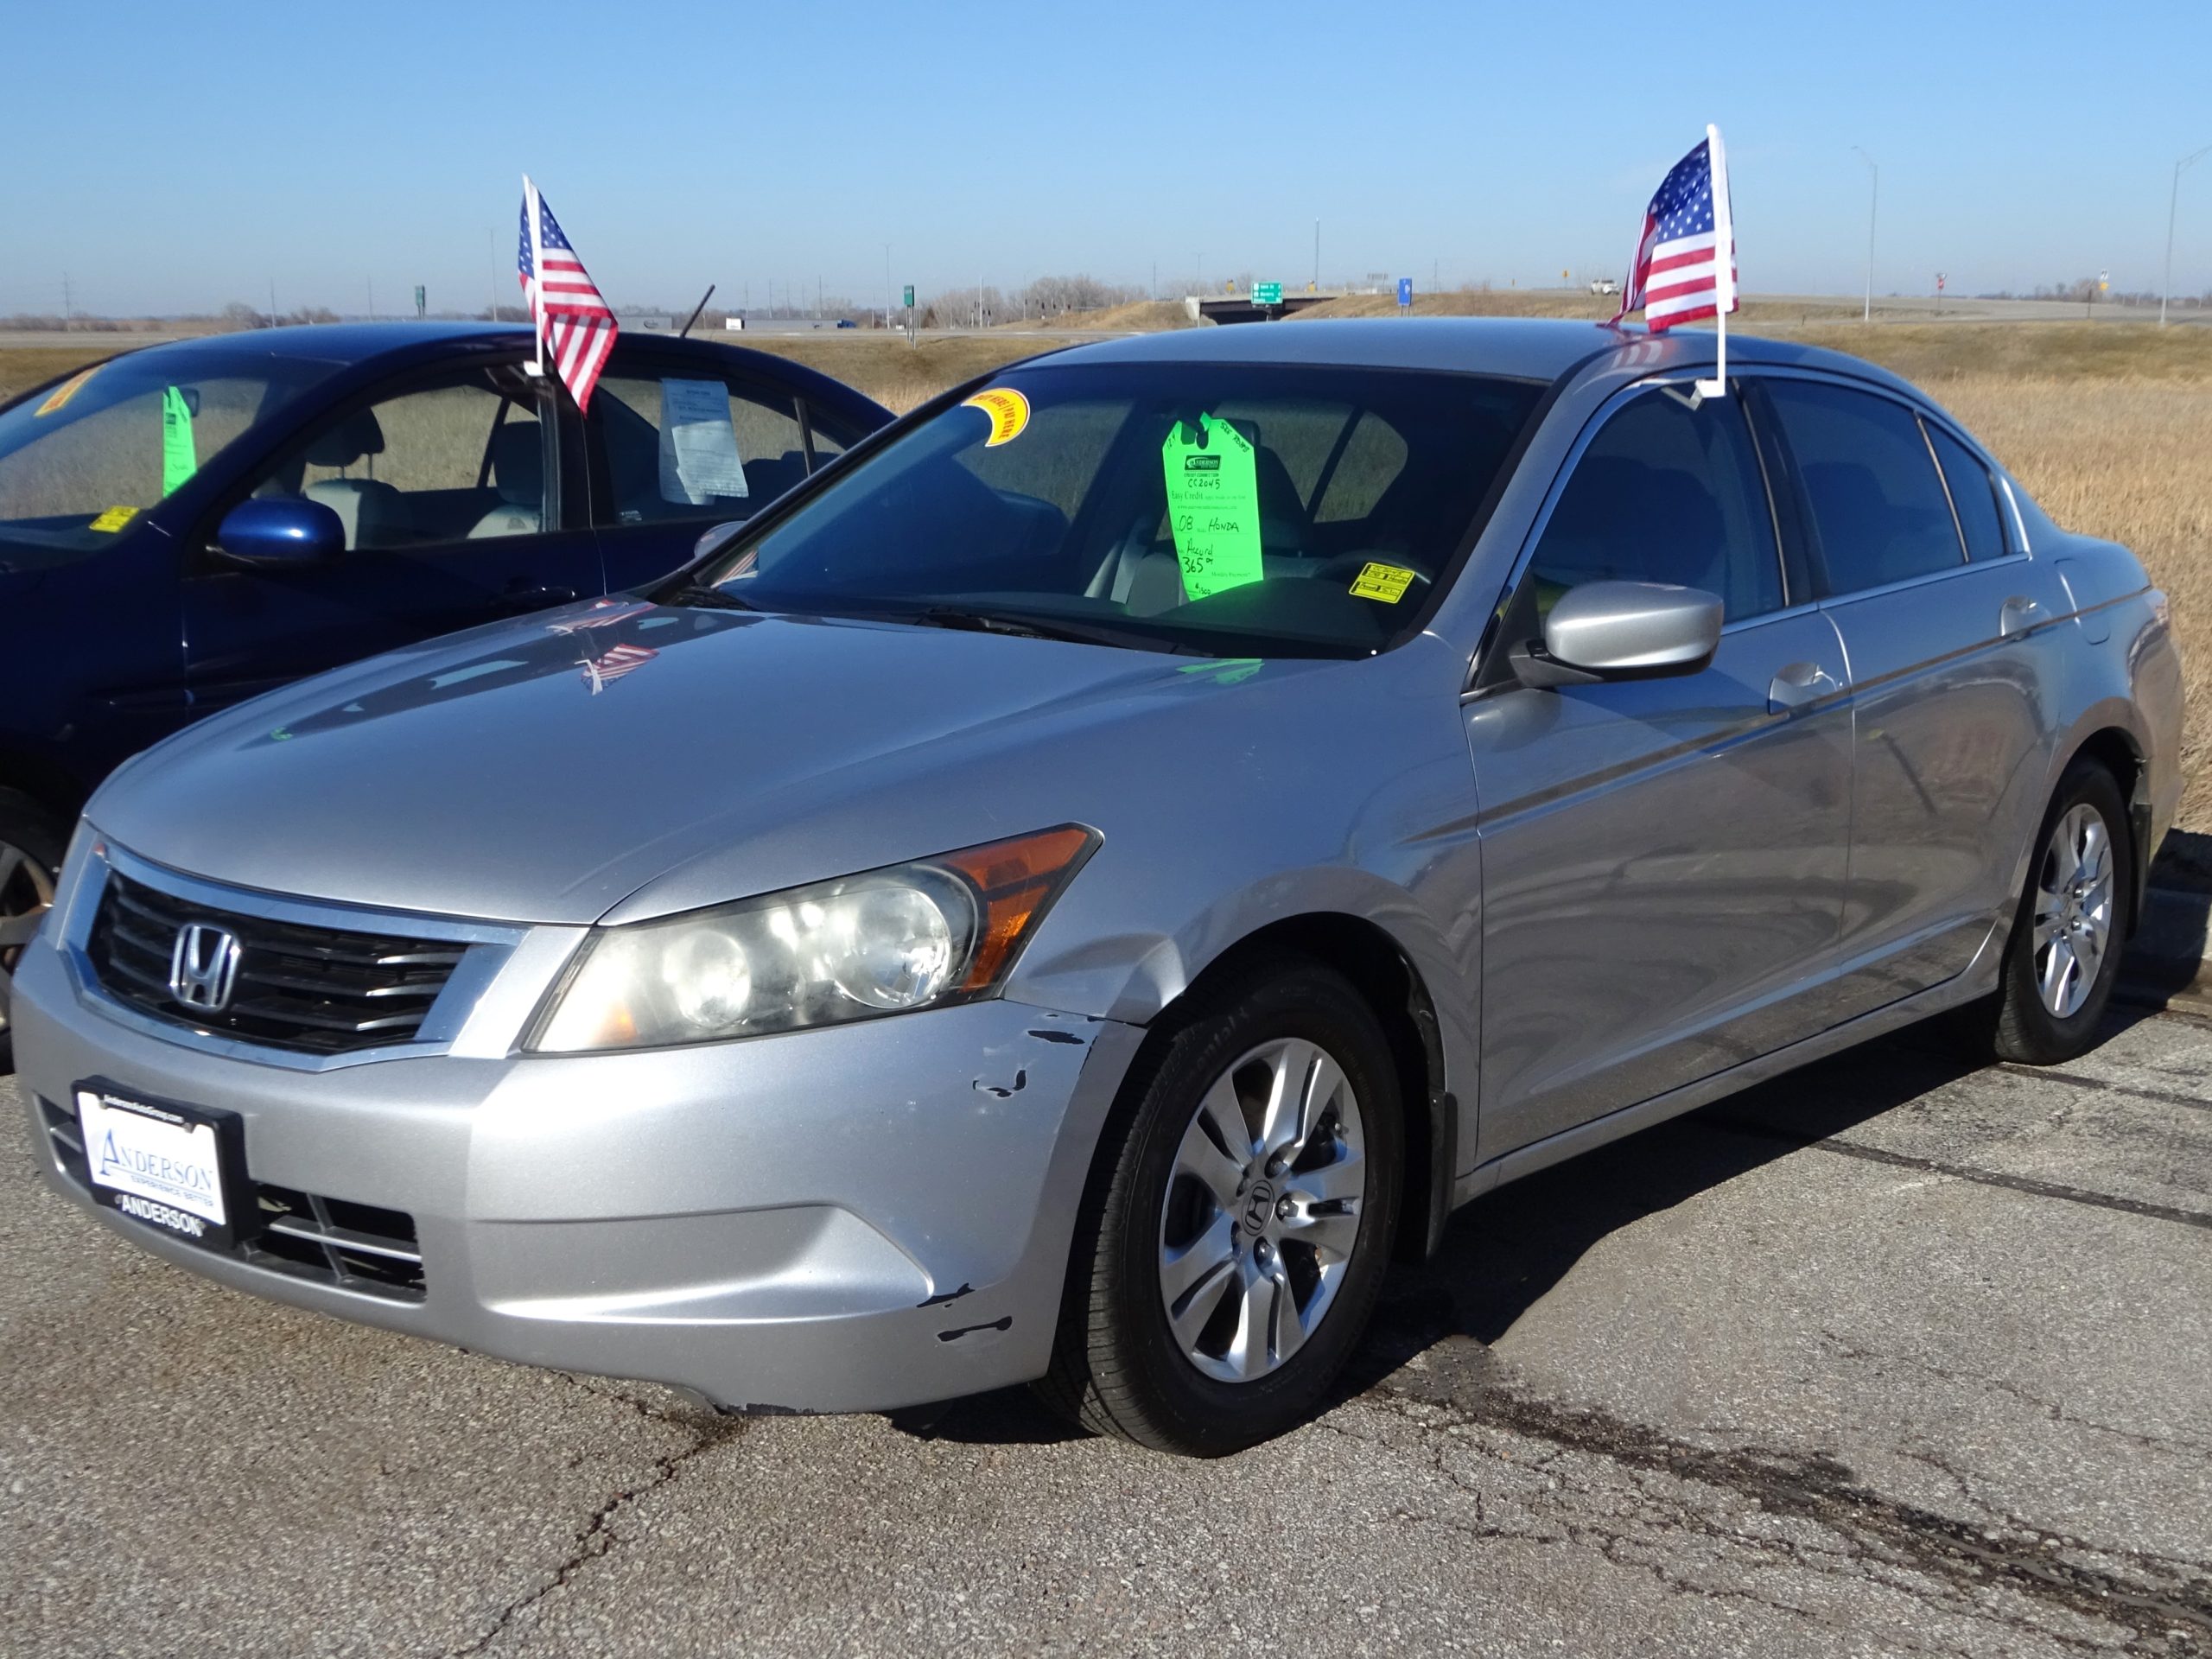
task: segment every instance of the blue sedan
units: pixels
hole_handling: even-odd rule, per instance
[[[126,756],[206,714],[325,668],[468,626],[656,580],[688,561],[702,533],[752,513],[889,421],[888,411],[836,380],[772,355],[700,340],[625,334],[582,414],[550,377],[532,372],[529,329],[467,324],[382,324],[287,328],[182,341],[130,353],[36,389],[0,408],[0,1071],[8,1064],[10,974],[50,895],[68,823],[92,788]]]

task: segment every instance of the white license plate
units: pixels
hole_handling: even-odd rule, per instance
[[[231,1239],[221,1142],[216,1122],[187,1109],[129,1099],[102,1090],[80,1086],[75,1096],[94,1196],[122,1214],[195,1243],[224,1248]]]

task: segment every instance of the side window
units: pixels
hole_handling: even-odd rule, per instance
[[[539,533],[550,524],[544,433],[534,397],[499,390],[486,377],[473,375],[466,379],[420,388],[354,410],[322,426],[256,482],[256,497],[297,495],[330,507],[340,519],[348,549],[407,548]]]
[[[803,480],[807,471],[805,448],[794,404],[788,396],[738,387],[687,365],[674,365],[654,376],[635,369],[601,378],[588,416],[607,459],[609,489],[594,511],[600,524],[617,525],[694,521],[708,524],[744,519]]]
[[[1708,399],[1696,406],[1672,390],[1657,390],[1637,397],[1608,420],[1580,459],[1552,513],[1531,563],[1540,606],[1565,588],[1603,580],[1660,581],[1719,594],[1729,621],[1780,609],[1784,601],[1781,568],[1763,473],[1736,398]]]
[[[811,444],[817,466],[826,464],[858,443],[865,434],[848,425],[847,422],[810,398],[805,403],[809,439]]]
[[[1986,466],[1961,444],[1940,429],[1930,425],[1926,428],[1945,478],[1970,560],[1981,561],[2005,556],[2006,547],[1995,482]]]
[[[1811,511],[1818,550],[1832,593],[1845,594],[1957,567],[1964,559],[1958,528],[1916,416],[1903,404],[1875,395],[1821,383],[1777,378],[1768,386]]]

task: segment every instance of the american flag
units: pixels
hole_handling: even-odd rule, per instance
[[[1717,131],[1709,135],[1669,171],[1646,210],[1637,250],[1615,321],[1640,307],[1652,331],[1737,309],[1735,251],[1725,171]],[[1728,242],[1728,270],[1724,298],[1716,249],[1724,232]],[[1716,216],[1716,176],[1719,212]]]
[[[562,381],[568,386],[580,410],[584,410],[619,332],[613,310],[596,287],[541,195],[525,175],[518,248],[519,279],[537,329]],[[536,238],[532,233],[533,209],[537,219]]]
[[[588,657],[578,660],[582,679],[594,696],[611,682],[633,671],[657,658],[659,652],[651,648],[626,643],[617,645],[596,658]]]

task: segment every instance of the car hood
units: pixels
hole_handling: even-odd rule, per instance
[[[601,601],[393,653],[270,694],[187,730],[117,772],[87,810],[99,830],[156,864],[256,889],[442,914],[544,924],[634,918],[932,854],[1080,817],[1098,795],[1055,785],[1084,772],[1078,733],[1141,708],[1247,690],[1241,681],[1349,665],[1325,662],[1238,663],[938,629]]]

